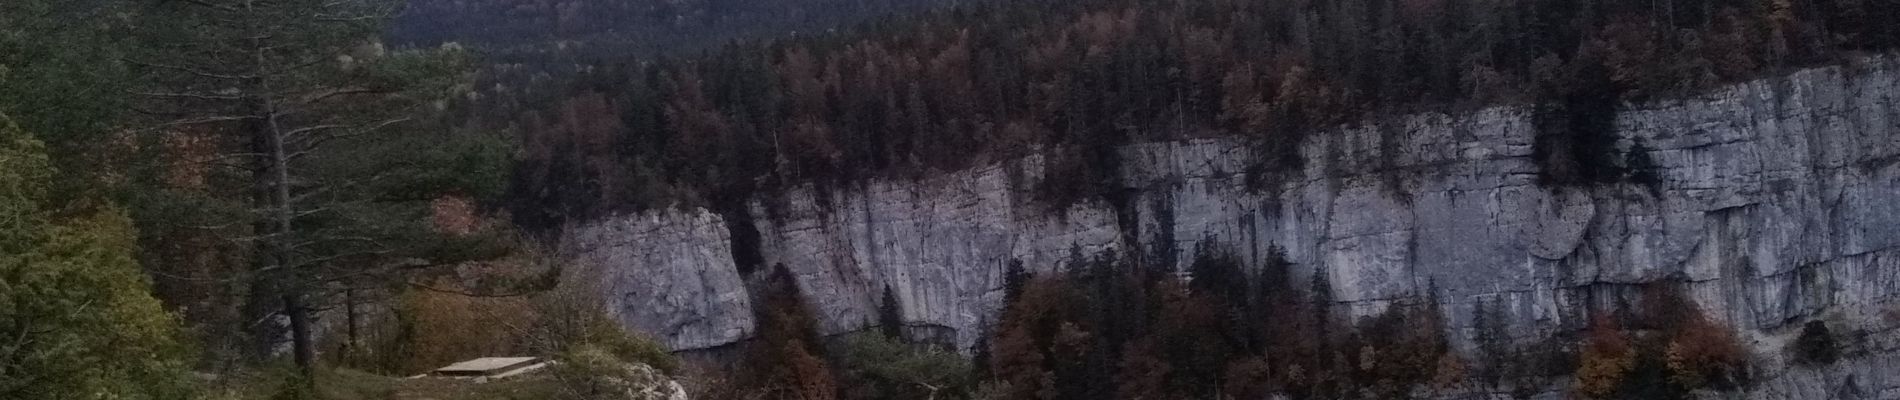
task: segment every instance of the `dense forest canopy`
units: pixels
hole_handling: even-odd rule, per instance
[[[1674,0],[1526,1],[1427,0],[1259,1],[1118,0],[1032,1],[973,4],[919,15],[893,17],[846,32],[734,44],[697,56],[590,65],[565,89],[488,104],[522,136],[523,153],[510,196],[517,221],[535,228],[614,211],[679,204],[729,206],[765,186],[840,182],[956,169],[1036,151],[1049,156],[1051,177],[1037,192],[1055,207],[1098,196],[1114,173],[1113,146],[1133,141],[1169,139],[1218,132],[1253,141],[1259,153],[1256,176],[1298,163],[1292,151],[1307,132],[1376,114],[1497,104],[1536,104],[1545,179],[1551,184],[1593,184],[1641,178],[1602,135],[1619,102],[1676,95],[1789,67],[1834,61],[1858,51],[1887,49],[1900,42],[1900,29],[1887,21],[1900,10],[1893,1]],[[496,91],[514,90],[525,74],[495,76]]]
[[[736,40],[776,36],[803,31],[827,31],[871,16],[913,13],[950,0],[652,0],[604,1],[574,0],[412,0],[402,14],[393,20],[387,36],[393,44],[429,47],[452,41],[482,48],[497,62],[548,63],[577,60],[598,61],[642,57],[710,48]]]
[[[1746,350],[1734,333],[1712,319],[1672,283],[1645,284],[1640,301],[1600,313],[1581,336],[1561,332],[1538,339],[1515,337],[1502,302],[1479,300],[1470,314],[1470,347],[1454,349],[1454,337],[1435,287],[1410,298],[1391,299],[1382,312],[1350,320],[1339,312],[1324,271],[1297,280],[1282,252],[1272,251],[1260,265],[1246,265],[1218,244],[1206,244],[1195,250],[1185,280],[1169,267],[1157,267],[1112,252],[1086,258],[1076,251],[1056,272],[1042,275],[1011,274],[1005,309],[979,349],[977,373],[984,383],[972,397],[996,399],[1387,399],[1475,397],[1529,399],[1551,384],[1573,377],[1577,399],[1684,399],[1697,390],[1729,391],[1747,384],[1752,377]]]

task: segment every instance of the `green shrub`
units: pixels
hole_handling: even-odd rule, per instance
[[[858,333],[845,338],[838,354],[840,359],[839,366],[844,376],[846,399],[894,399],[961,398],[971,390],[973,367],[969,361],[956,353],[934,348],[917,348],[876,333]]]
[[[527,338],[535,348],[544,354],[570,354],[582,345],[596,346],[624,361],[646,364],[672,376],[680,373],[680,363],[665,346],[625,329],[604,309],[596,288],[585,284],[567,284],[542,294],[536,299],[533,307],[536,318]]]
[[[118,210],[86,199],[58,198],[49,189],[57,172],[51,166],[41,143],[0,115],[0,338],[0,398],[93,399],[177,399],[189,396],[187,351],[180,343],[178,322],[151,293],[151,285],[134,259],[137,237],[131,220]]]
[[[581,346],[596,346],[622,361],[645,364],[669,375],[679,374],[680,370],[680,361],[661,344],[631,333],[603,318],[599,320],[605,323],[595,325]]]

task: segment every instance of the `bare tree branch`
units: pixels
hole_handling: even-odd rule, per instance
[[[392,91],[376,89],[352,88],[354,89],[334,89],[320,93],[314,94],[305,99],[299,101],[300,104],[305,105],[311,104],[327,100],[335,97],[356,95],[363,94],[386,94],[395,93]]]
[[[289,131],[284,134],[285,138],[292,139],[307,133],[316,132],[325,130],[342,129],[351,127],[351,125],[339,124],[325,124],[294,129]]]
[[[326,244],[332,244],[340,242],[363,242],[374,243],[378,240],[373,238],[358,236],[352,237],[335,237],[305,241],[285,246],[289,249],[299,249],[311,246]],[[337,258],[343,258],[349,256],[369,254],[363,253],[361,254],[345,254]]]
[[[250,115],[241,116],[227,115],[221,115],[219,116],[213,116],[167,122],[157,126],[162,127],[171,127],[210,124],[214,123],[248,121],[264,119],[264,116]]]
[[[147,97],[166,98],[192,98],[204,100],[219,101],[228,101],[245,100],[244,96],[215,94],[193,93],[169,93],[147,92],[130,92],[130,94]]]
[[[412,118],[406,117],[383,121],[372,126],[356,129],[352,133],[332,135],[320,135],[306,136],[311,139],[303,145],[304,149],[291,154],[291,158],[298,158],[308,153],[313,152],[328,143],[337,140],[346,139],[365,136],[376,133],[382,129],[397,124],[411,121]]]
[[[204,161],[202,162],[196,162],[195,164],[247,172],[253,172],[259,170],[258,166],[251,164],[247,164],[233,163],[225,161]]]
[[[362,187],[372,183],[379,182],[395,175],[397,169],[381,169],[373,172],[373,175],[360,179],[353,179],[337,182],[332,182],[317,189],[303,192],[292,198],[292,203],[299,203],[321,195],[346,189],[352,189]]]
[[[202,0],[180,0],[188,4],[196,5],[221,11],[232,12],[238,11],[237,8],[226,5],[212,3]]]
[[[529,289],[523,289],[517,292],[511,293],[486,293],[463,290],[436,287],[411,281],[407,282],[410,287],[432,292],[460,295],[468,297],[487,298],[506,298],[526,296],[536,294],[544,291]]]
[[[266,154],[250,152],[239,152],[237,153],[225,153],[202,160],[192,161],[188,163],[195,164],[218,164],[222,162],[237,159],[261,157],[267,156]]]
[[[362,15],[358,16],[349,17],[333,16],[321,16],[315,19],[315,20],[323,22],[358,22],[378,20],[388,18],[387,16],[379,15]]]
[[[128,63],[139,66],[165,69],[188,73],[202,77],[215,79],[228,80],[244,80],[257,78],[257,75],[237,75],[211,72],[189,67],[161,64],[128,59],[123,59]]]

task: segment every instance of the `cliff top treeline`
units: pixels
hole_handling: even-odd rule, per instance
[[[537,64],[609,59],[634,55],[644,56],[702,49],[749,37],[767,37],[795,31],[820,31],[875,15],[887,15],[922,11],[945,0],[658,0],[602,1],[582,0],[412,0],[402,14],[392,22],[386,38],[397,44],[431,47],[448,42],[457,42],[485,49],[491,61]]]
[[[1259,173],[1297,164],[1293,150],[1305,132],[1375,114],[1496,104],[1535,104],[1559,117],[1550,130],[1559,135],[1588,135],[1621,101],[1668,96],[1793,66],[1833,62],[1852,52],[1888,49],[1900,42],[1900,26],[1888,23],[1900,10],[1893,0],[1545,0],[1502,2],[1443,0],[1252,1],[1244,0],[1068,0],[984,3],[876,22],[845,33],[732,45],[700,56],[585,68],[564,93],[515,97],[486,114],[511,118],[524,143],[510,199],[519,223],[548,228],[569,219],[670,204],[732,206],[764,187],[812,182],[832,184],[868,178],[952,170],[1037,150],[1050,156],[1049,176],[1037,193],[1056,206],[1099,195],[1115,174],[1114,145],[1214,132],[1235,134],[1259,143]],[[1590,154],[1572,154],[1565,182],[1607,181]],[[1567,146],[1554,154],[1604,151],[1587,145],[1605,142],[1582,137],[1550,142]],[[525,79],[503,73],[497,82]]]

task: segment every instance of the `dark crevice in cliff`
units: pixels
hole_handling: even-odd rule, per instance
[[[722,218],[730,237],[730,251],[736,267],[742,276],[749,276],[754,272],[765,262],[761,247],[762,237],[752,216],[745,208],[736,206],[727,207],[719,207],[716,211]]]
[[[1167,267],[1171,268],[1178,263],[1180,251],[1177,244],[1175,232],[1175,213],[1172,192],[1166,191],[1157,191],[1149,200],[1149,206],[1154,219],[1150,236],[1149,265],[1159,267]]]
[[[1616,129],[1617,117],[1630,90],[1628,86],[1616,80],[1613,71],[1600,60],[1579,60],[1563,81],[1548,84],[1539,90],[1538,103],[1532,108],[1532,123],[1536,133],[1533,145],[1533,159],[1539,168],[1539,183],[1548,187],[1582,187],[1623,183],[1644,184],[1654,189],[1659,180],[1656,163],[1648,153],[1648,148],[1638,141],[1627,150],[1619,149]]]
[[[1308,160],[1300,154],[1300,148],[1308,135],[1304,127],[1292,127],[1283,131],[1289,133],[1283,137],[1268,139],[1254,139],[1249,142],[1248,149],[1251,153],[1251,162],[1244,167],[1244,183],[1247,189],[1256,192],[1271,192],[1283,189],[1288,179],[1286,175],[1300,171]]]
[[[1118,241],[1125,244],[1124,248],[1138,248],[1141,238],[1140,211],[1135,201],[1139,195],[1139,190],[1132,188],[1120,188],[1105,192],[1103,197],[1115,215],[1119,236]]]
[[[1379,121],[1376,125],[1379,141],[1378,175],[1381,188],[1392,197],[1401,203],[1409,205],[1413,202],[1412,192],[1404,189],[1404,181],[1405,167],[1401,165],[1404,150],[1402,146],[1407,132],[1403,119],[1395,117],[1389,117]]]
[[[1104,133],[1095,138],[1077,139],[1074,143],[1052,146],[1045,152],[1041,178],[1037,183],[1032,194],[1035,200],[1046,206],[1046,211],[1059,214],[1075,205],[1098,199],[1108,202],[1112,206],[1127,200],[1128,192],[1136,190],[1125,186],[1123,181],[1124,161],[1120,152],[1122,147],[1132,143],[1131,138],[1125,133],[1109,129],[1112,133]]]
[[[1617,160],[1615,122],[1624,90],[1612,81],[1608,68],[1599,62],[1581,63],[1566,82],[1550,85],[1540,90],[1540,98],[1533,110],[1533,123],[1536,133],[1532,155],[1539,168],[1539,182],[1550,187],[1583,186],[1620,182],[1624,170]]]

